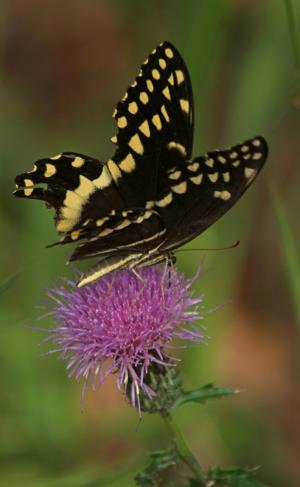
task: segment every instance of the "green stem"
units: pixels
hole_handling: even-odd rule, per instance
[[[284,0],[285,4],[286,12],[289,26],[290,34],[294,51],[295,59],[297,68],[300,72],[300,37],[297,19],[296,16],[295,7],[293,3],[293,0]]]
[[[206,480],[199,463],[187,444],[179,428],[170,412],[165,412],[161,414],[172,436],[173,441],[176,448],[179,454],[182,459],[186,464],[199,482],[199,486],[204,487],[206,486]]]

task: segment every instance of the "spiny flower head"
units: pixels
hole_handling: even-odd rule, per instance
[[[145,379],[151,365],[159,364],[168,367],[173,366],[178,362],[167,355],[169,349],[175,346],[171,343],[173,339],[188,341],[203,341],[204,334],[197,328],[196,323],[203,318],[199,313],[202,297],[194,298],[191,288],[192,280],[188,280],[174,268],[163,266],[153,266],[138,270],[138,275],[128,270],[121,270],[96,281],[85,287],[77,288],[73,281],[68,281],[66,286],[47,290],[48,295],[53,301],[53,314],[57,325],[50,330],[50,339],[57,347],[49,353],[58,352],[61,359],[66,360],[70,376],[75,376],[77,380],[84,378],[84,390],[91,378],[94,386],[98,380],[101,384],[109,374],[115,374],[118,388],[122,388],[130,397],[133,406],[139,405],[139,388],[151,399],[155,393],[147,384]]]

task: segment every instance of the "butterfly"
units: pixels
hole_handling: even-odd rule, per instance
[[[54,245],[72,243],[78,244],[69,261],[97,257],[97,264],[83,275],[78,283],[79,287],[89,284],[111,272],[125,267],[133,270],[169,259],[175,250],[204,231],[232,207],[257,176],[267,158],[268,147],[263,137],[258,136],[225,150],[212,151],[192,159],[193,131],[193,94],[188,70],[180,54],[170,42],[162,42],[149,56],[143,64],[135,80],[117,105],[113,115],[117,125],[117,134],[111,138],[116,147],[113,156],[106,162],[79,153],[67,152],[37,161],[32,171],[15,176],[16,187],[15,196],[46,201],[47,206],[55,209],[55,226],[62,239]]]

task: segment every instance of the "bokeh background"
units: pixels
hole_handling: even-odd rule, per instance
[[[211,338],[207,346],[194,346],[183,352],[182,367],[186,389],[214,381],[218,385],[237,387],[243,391],[239,396],[201,406],[190,405],[177,412],[177,419],[203,465],[261,465],[259,477],[271,487],[299,486],[300,431],[299,336],[300,313],[298,261],[300,157],[299,131],[300,79],[285,8],[288,3],[281,0],[151,0],[98,0],[76,1],[2,0],[0,22],[1,171],[0,175],[1,319],[0,486],[133,486],[133,474],[146,463],[149,451],[168,445],[168,436],[159,417],[144,415],[141,421],[116,389],[113,378],[97,391],[87,393],[84,413],[80,412],[81,385],[67,379],[64,364],[52,356],[40,356],[48,348],[39,344],[44,335],[33,327],[45,328],[51,324],[49,317],[36,323],[37,307],[45,302],[44,289],[71,272],[64,264],[69,251],[64,248],[45,249],[46,245],[56,240],[51,212],[39,203],[13,199],[14,175],[32,168],[34,160],[66,150],[88,154],[106,160],[114,150],[109,140],[115,129],[111,113],[150,51],[163,40],[169,40],[177,46],[189,68],[194,90],[196,118],[194,155],[230,145],[257,134],[265,135],[270,145],[269,161],[262,174],[234,209],[195,241],[191,246],[216,248],[242,240],[238,248],[223,252],[205,252],[205,266],[196,286],[210,308],[231,299],[226,306],[207,316],[207,333]],[[193,274],[203,253],[178,253],[178,265],[188,276]],[[293,4],[299,15],[299,0]]]

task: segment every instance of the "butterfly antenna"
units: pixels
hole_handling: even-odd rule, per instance
[[[190,251],[194,252],[199,251],[199,252],[204,251],[224,251],[232,249],[237,247],[240,243],[240,241],[238,240],[233,244],[228,246],[217,248],[189,248],[176,250],[175,252],[186,252]]]

